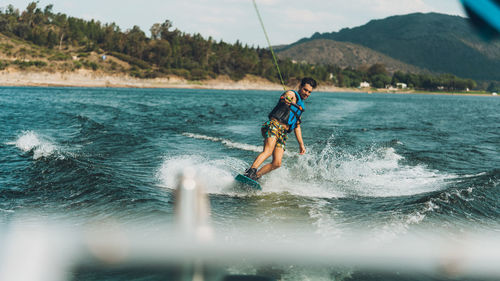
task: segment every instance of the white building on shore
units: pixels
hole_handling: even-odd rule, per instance
[[[396,83],[396,87],[400,89],[407,89],[407,84],[405,83]]]
[[[370,86],[370,85],[367,81],[363,81],[362,83],[361,81],[359,88],[369,88]]]

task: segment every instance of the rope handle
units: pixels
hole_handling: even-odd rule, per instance
[[[295,107],[299,109],[300,111],[304,111],[302,107],[302,106],[299,105],[289,100],[283,95],[279,98],[282,100]]]

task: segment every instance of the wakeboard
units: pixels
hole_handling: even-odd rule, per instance
[[[235,177],[235,179],[236,181],[246,187],[250,188],[254,190],[262,190],[262,189],[259,183],[256,181],[243,175],[239,174]]]

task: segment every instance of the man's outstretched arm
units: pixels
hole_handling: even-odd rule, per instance
[[[303,142],[301,130],[300,124],[297,124],[297,126],[294,130],[295,135],[297,139],[299,146],[299,154],[303,155],[304,154],[306,153],[306,149]]]

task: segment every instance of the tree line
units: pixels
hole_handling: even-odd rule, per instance
[[[96,51],[107,53],[127,62],[132,66],[131,74],[142,78],[173,74],[194,80],[200,80],[225,75],[234,80],[238,80],[249,74],[265,78],[274,82],[280,81],[273,63],[271,53],[268,49],[244,45],[238,41],[232,44],[214,40],[210,37],[206,39],[199,34],[188,34],[173,28],[173,23],[169,20],[151,25],[149,37],[137,25],[123,32],[115,23],[103,23],[93,20],[85,20],[53,12],[53,5],[48,5],[42,9],[36,3],[31,1],[23,12],[10,5],[0,12],[0,32],[11,36],[13,35],[43,47],[62,50],[71,47],[77,47],[86,52]],[[358,87],[361,81],[368,81],[373,87],[381,88],[401,82],[418,89],[436,90],[439,86],[447,90],[457,90],[472,89],[477,85],[471,79],[462,79],[450,74],[437,75],[395,72],[391,77],[383,65],[377,64],[356,69],[350,68],[341,68],[334,65],[315,65],[304,63],[295,63],[288,59],[283,59],[278,61],[286,83],[308,75],[323,83],[337,85],[343,87]]]
[[[473,89],[477,87],[477,83],[471,79],[463,79],[451,74],[443,74],[433,75],[426,73],[414,74],[416,73],[405,73],[401,71],[395,71],[391,76],[388,72],[383,64],[375,64],[369,67],[361,67],[358,69],[347,68],[343,69],[338,69],[334,77],[336,80],[336,84],[345,87],[354,87],[359,86],[362,81],[369,82],[372,87],[379,88],[383,88],[389,86],[397,87],[398,83],[402,83],[406,84],[408,88],[427,90],[443,90],[448,91]]]

